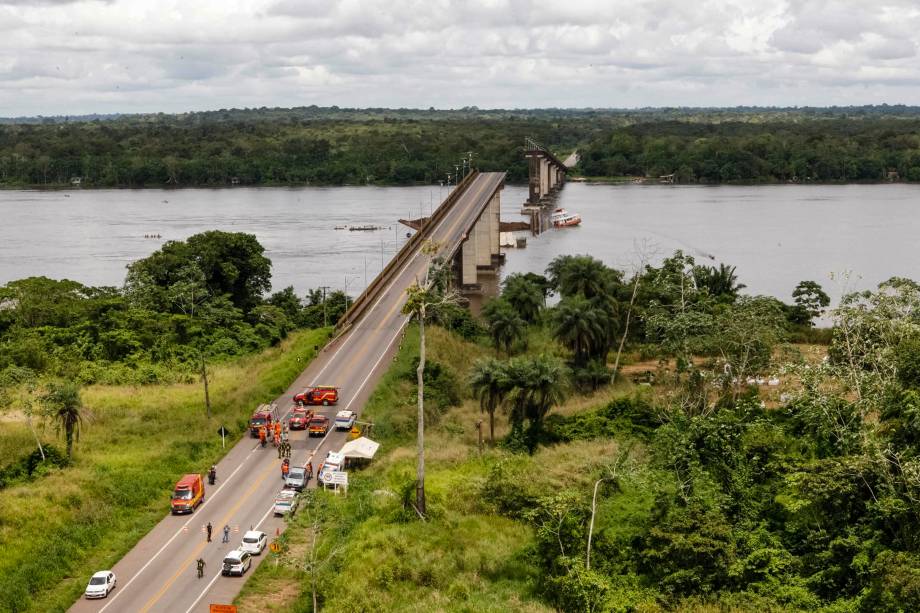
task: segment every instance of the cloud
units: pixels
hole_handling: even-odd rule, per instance
[[[920,67],[914,65],[920,34],[920,10],[907,0],[791,0],[769,3],[752,0],[566,0],[325,0],[108,0],[0,0],[0,115],[190,110],[229,107],[319,104],[347,106],[478,107],[721,105],[813,105],[912,101],[920,94]]]

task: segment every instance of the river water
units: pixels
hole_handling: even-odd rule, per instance
[[[852,270],[849,288],[868,288],[894,275],[920,279],[920,264],[915,256],[919,224],[920,185],[786,186],[734,186],[594,185],[569,182],[559,194],[558,205],[583,215],[581,227],[553,230],[529,239],[526,249],[509,249],[503,273],[543,270],[554,256],[565,253],[589,253],[612,265],[629,269],[639,258],[638,253],[655,262],[681,248],[702,263],[734,265],[748,292],[774,295],[787,301],[798,280],[817,280],[835,298],[844,289],[838,275]],[[378,271],[404,241],[408,230],[395,222],[401,217],[426,215],[448,191],[437,187],[340,187],[336,188],[257,188],[161,190],[0,191],[0,283],[32,275],[72,279],[91,285],[121,285],[127,263],[150,254],[166,240],[181,239],[210,228],[256,234],[273,263],[273,286],[278,289],[292,284],[298,292],[324,285],[357,293]],[[527,194],[524,186],[507,186],[502,194],[502,219],[520,221],[519,209]],[[333,229],[338,225],[381,225],[381,230],[363,232]]]

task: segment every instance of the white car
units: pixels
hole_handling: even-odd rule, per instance
[[[85,597],[89,599],[98,598],[106,598],[111,591],[115,589],[116,585],[116,578],[113,572],[109,570],[104,570],[96,573],[92,576],[85,590]]]
[[[357,416],[355,412],[348,410],[342,410],[337,413],[335,418],[334,425],[335,429],[340,430],[349,430],[354,426]]]
[[[273,510],[275,516],[284,516],[289,514],[293,514],[296,510],[298,505],[298,493],[293,490],[282,490],[276,498]]]
[[[235,550],[228,553],[223,560],[222,569],[222,575],[228,576],[237,575],[242,576],[250,567],[252,562],[251,558],[251,554],[245,551]]]
[[[267,537],[266,533],[259,531],[247,531],[243,536],[241,543],[239,547],[239,551],[247,552],[253,555],[259,555],[263,552],[267,545]]]

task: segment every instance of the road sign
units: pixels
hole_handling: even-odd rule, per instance
[[[222,436],[228,436],[232,433],[222,425],[218,428],[217,433]],[[229,606],[233,606],[231,605],[226,605]]]
[[[269,549],[274,553],[278,553],[281,551],[281,547],[279,543],[276,541],[274,541],[270,544]]]
[[[348,483],[348,476],[346,472],[336,471],[325,471],[322,476],[323,483],[330,485],[343,485],[347,487]]]
[[[209,613],[237,613],[237,609],[236,605],[228,604],[209,604]]]

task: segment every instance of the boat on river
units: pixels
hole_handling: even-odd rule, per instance
[[[551,214],[550,221],[554,227],[563,227],[576,226],[580,224],[582,220],[579,214],[570,212],[562,208],[558,208]]]

